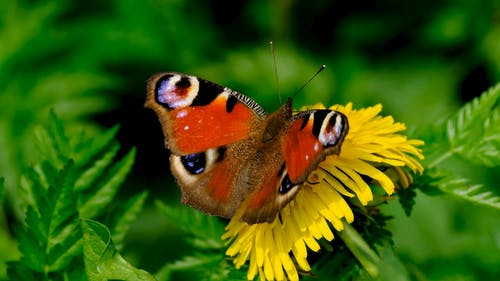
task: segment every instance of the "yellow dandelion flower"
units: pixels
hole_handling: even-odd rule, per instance
[[[344,113],[349,121],[350,129],[344,141],[340,155],[329,155],[308,178],[292,201],[282,209],[272,223],[263,223],[250,225],[239,220],[242,210],[235,215],[226,227],[226,233],[221,237],[227,241],[228,247],[226,254],[233,258],[234,265],[239,268],[249,261],[247,276],[248,280],[253,280],[258,274],[261,280],[299,280],[299,272],[310,272],[311,268],[307,260],[308,249],[316,252],[320,250],[318,240],[322,238],[330,241],[335,237],[329,223],[339,232],[343,229],[342,218],[350,224],[354,219],[354,214],[345,198],[357,198],[364,206],[374,198],[369,185],[375,183],[383,188],[388,195],[392,194],[397,184],[406,188],[412,181],[409,171],[422,173],[423,168],[419,161],[424,158],[419,147],[424,143],[419,140],[409,140],[399,132],[406,129],[404,124],[395,122],[391,116],[379,116],[382,106],[378,105],[354,111],[351,102],[345,106],[336,105],[329,108]],[[320,108],[324,106],[318,105],[313,108]]]

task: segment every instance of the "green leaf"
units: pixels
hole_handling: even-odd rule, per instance
[[[367,207],[355,208],[353,207],[354,214],[356,218],[350,225],[368,242],[370,246],[376,250],[378,246],[393,245],[392,237],[392,233],[387,229],[387,222],[393,217],[384,214],[378,211],[378,207]]]
[[[228,262],[223,252],[224,244],[220,237],[221,237],[224,228],[223,224],[219,218],[213,216],[209,216],[195,209],[185,206],[169,206],[160,201],[155,201],[156,205],[169,222],[185,232],[187,235],[183,238],[200,252],[196,254],[184,257],[174,262],[168,263],[159,270],[155,275],[158,280],[166,281],[170,280],[172,272],[188,272],[195,275],[197,280],[209,280],[213,281],[220,280],[243,280],[247,274],[235,269],[233,265]],[[194,277],[190,275],[191,279]]]
[[[500,209],[500,197],[489,188],[481,184],[475,184],[470,182],[472,181],[444,170],[435,168],[433,169],[427,170],[425,174],[416,178],[415,187],[430,195],[438,195],[445,194],[476,204],[491,207],[496,209]]]
[[[106,161],[102,162],[103,159],[108,159],[108,157],[101,156],[106,153],[110,154],[110,151],[114,151],[117,145],[116,141],[116,135],[120,127],[117,125],[89,139],[76,143],[74,150],[78,156],[76,157],[78,166],[85,166],[89,170],[97,170],[96,173],[100,173],[97,171],[101,171],[104,169],[99,169]],[[83,181],[90,185],[91,180],[79,179],[79,181]]]
[[[172,280],[173,273],[180,272],[180,273],[189,274],[190,279],[212,281],[239,280],[246,280],[246,271],[236,269],[232,263],[226,258],[222,252],[207,252],[203,253],[199,253],[191,256],[184,256],[183,258],[179,259],[174,262],[165,264],[155,275],[156,279],[160,281],[165,281]]]
[[[156,205],[164,216],[173,224],[192,236],[193,238],[188,241],[194,246],[200,249],[220,249],[224,247],[224,244],[220,237],[222,236],[224,227],[221,221],[217,218],[213,216],[209,216],[195,209],[183,206],[184,207],[170,207],[160,201],[155,201]]]
[[[104,155],[99,156],[103,158],[98,159],[93,162],[90,162],[91,166],[87,168],[85,172],[79,177],[75,184],[75,189],[78,191],[83,191],[92,187],[97,180],[110,165],[114,159],[117,154],[120,146],[116,144],[108,148]],[[86,159],[82,163],[90,163],[85,161]],[[89,160],[93,158],[87,159]]]
[[[81,238],[82,236],[79,228],[75,227],[71,227],[71,233],[59,244],[55,244],[50,250],[48,255],[48,259],[51,264],[50,271],[62,271],[66,269],[75,257],[79,256],[82,250],[82,242]]]
[[[45,227],[31,206],[29,206],[27,212],[26,219],[35,222],[39,221],[39,224],[32,223],[29,230],[21,227],[15,227],[14,232],[16,235],[19,242],[19,250],[22,254],[21,261],[23,266],[37,272],[43,272],[44,265],[47,263],[46,258],[46,254],[44,245],[47,239]]]
[[[403,188],[397,193],[398,195],[399,201],[404,211],[407,216],[410,216],[411,212],[412,209],[415,204],[415,200],[416,194],[415,188],[411,187],[409,188]]]
[[[130,171],[134,162],[136,149],[132,149],[119,161],[110,167],[107,167],[104,174],[100,178],[99,182],[96,184],[99,187],[81,201],[80,212],[81,218],[92,218],[101,214],[106,206],[110,203],[116,194],[121,184],[125,179],[125,178]]]
[[[76,207],[76,197],[73,191],[73,184],[75,177],[75,167],[72,161],[69,161],[61,171],[47,178],[50,185],[46,191],[34,193],[34,199],[38,208],[37,210],[30,204],[27,209],[25,221],[26,227],[22,227],[18,228],[19,249],[22,255],[21,260],[24,266],[28,267],[34,271],[46,274],[60,270],[68,265],[80,250],[79,242],[80,238],[77,229],[78,215]],[[36,185],[33,189],[37,189]]]
[[[492,186],[480,183],[475,183],[460,172],[456,172],[448,168],[452,165],[443,165],[445,161],[456,155],[467,161],[466,165],[479,165],[483,167],[494,167],[500,165],[500,110],[498,106],[500,102],[500,84],[497,84],[479,97],[464,106],[452,117],[445,123],[438,126],[428,137],[426,141],[429,145],[426,150],[427,158],[425,162],[426,170],[424,177],[419,178],[415,183],[425,192],[430,192],[433,188],[460,199],[482,205],[500,209],[500,198]]]
[[[422,175],[416,174],[414,177],[414,181],[412,184],[412,188],[421,190],[421,191],[430,196],[440,196],[446,194],[438,187],[437,183],[445,177],[442,175],[438,175],[435,169],[427,169]]]
[[[156,280],[154,277],[145,271],[136,268],[131,265],[119,254],[114,246],[109,230],[104,225],[92,220],[81,220],[80,222],[84,240],[83,247],[85,266],[89,281],[125,280],[141,280],[145,281],[152,280]]]
[[[440,180],[436,182],[437,186],[444,192],[464,200],[477,204],[488,206],[500,210],[500,197],[492,192],[487,188],[481,184],[473,184],[468,179],[452,176],[448,176],[450,177],[445,177]]]
[[[208,263],[204,258],[206,257],[199,257],[187,256],[172,263],[168,263],[163,266],[155,275],[155,279],[162,281],[171,280],[171,274],[175,271],[188,271],[192,269],[197,267],[202,266]]]
[[[67,134],[62,122],[52,113],[52,122],[46,130],[40,130],[38,145],[40,152],[45,159],[26,172],[22,181],[22,189],[25,193],[24,199],[26,205],[25,226],[16,226],[15,231],[18,238],[21,257],[8,271],[12,278],[28,278],[32,276],[45,280],[69,280],[70,276],[81,276],[82,271],[72,267],[80,261],[83,269],[82,246],[82,234],[79,222],[79,202],[87,202],[86,208],[94,208],[91,215],[96,215],[104,210],[114,198],[119,186],[131,168],[136,151],[132,150],[124,157],[116,161],[116,156],[119,146],[113,138],[117,131],[116,127],[93,139],[82,139],[82,134]],[[114,227],[118,238],[122,241],[130,224],[142,207],[145,197],[145,192],[128,201],[124,207],[129,209],[107,214],[116,219]],[[21,268],[28,271],[27,273],[20,272]]]
[[[118,209],[113,212],[109,214],[105,221],[109,227],[112,235],[112,240],[114,241],[116,249],[120,251],[123,247],[123,240],[131,225],[136,219],[144,204],[149,193],[145,191],[134,196],[124,203],[119,204]]]
[[[471,162],[489,167],[500,165],[500,110],[498,106],[500,102],[500,84],[497,84],[479,97],[464,106],[452,117],[444,124],[440,125],[434,134],[436,138],[440,133],[445,132],[445,139],[438,138],[439,141],[432,141],[427,143],[433,144],[427,150],[429,153],[427,161],[429,169],[435,167],[443,161],[454,155],[458,155]]]
[[[447,126],[448,138],[450,142],[452,151],[459,153],[463,157],[476,163],[491,167],[500,164],[500,113],[498,105],[500,101],[500,83],[460,109],[454,118],[448,121]]]
[[[305,276],[304,280],[328,280],[335,276],[335,280],[345,281],[358,280],[354,277],[359,276],[361,268],[355,257],[348,251],[346,251],[343,245],[337,245],[341,243],[335,240],[332,242],[338,246],[334,248],[334,252],[323,253],[319,258],[317,262],[312,265],[313,266],[312,271],[314,275],[310,277]],[[338,250],[339,246],[343,248],[343,250]],[[338,270],[340,267],[342,270]]]

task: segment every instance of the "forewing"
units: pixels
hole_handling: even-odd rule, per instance
[[[176,73],[160,73],[150,78],[148,82],[148,92],[145,106],[154,110],[159,118],[168,148],[176,155],[184,155],[201,152],[211,148],[215,148],[242,140],[248,137],[253,129],[258,126],[265,116],[265,112],[256,102],[241,94],[211,82],[192,76]]]

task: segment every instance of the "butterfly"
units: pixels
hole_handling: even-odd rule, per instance
[[[245,95],[230,89],[197,77],[179,73],[157,73],[148,80],[145,106],[154,110],[160,122],[165,139],[165,145],[170,151],[170,168],[181,190],[181,201],[208,214],[231,218],[239,208],[245,208],[240,220],[250,224],[272,222],[283,207],[292,200],[309,175],[327,155],[340,154],[341,147],[349,129],[348,120],[344,114],[333,110],[309,110],[293,114],[291,97],[273,114],[268,114],[257,102]]]

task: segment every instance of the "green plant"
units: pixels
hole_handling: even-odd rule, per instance
[[[109,228],[109,232],[117,248],[121,248],[125,233],[140,210],[147,196],[145,192],[133,196],[121,205],[112,204],[121,184],[132,167],[135,150],[131,150],[121,158],[117,158],[119,146],[113,139],[117,131],[117,126],[98,137],[92,138],[84,137],[82,133],[67,134],[61,121],[52,113],[48,128],[37,131],[37,145],[43,160],[38,164],[27,170],[21,182],[25,214],[24,224],[16,225],[15,231],[19,244],[20,260],[8,264],[8,277],[13,280],[86,280],[81,247],[96,247],[89,225],[92,218],[104,221]],[[93,242],[92,246],[86,245]]]

